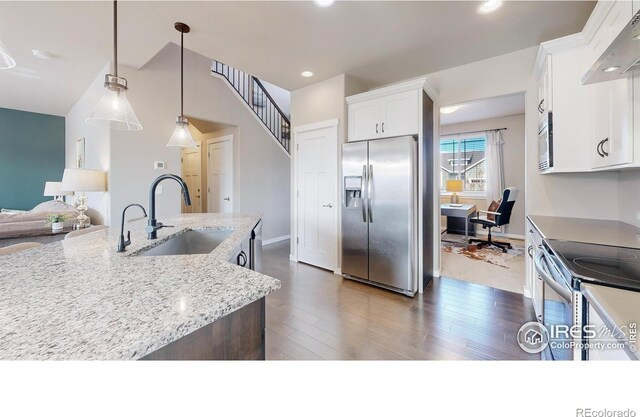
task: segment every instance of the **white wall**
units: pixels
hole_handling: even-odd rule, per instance
[[[276,85],[270,83],[263,80],[260,80],[263,85],[269,94],[273,99],[280,109],[289,117],[291,113],[291,92],[280,87]]]
[[[331,78],[291,92],[291,117],[292,131],[297,127],[334,119],[339,119],[338,132],[339,160],[341,160],[342,145],[347,139],[347,112],[346,97],[355,94],[365,91],[367,86],[349,75],[342,74]],[[291,254],[295,259],[296,253],[296,246],[293,238],[291,244]],[[338,182],[337,190],[341,190],[341,166],[339,163]],[[338,241],[338,264],[341,265],[341,242]],[[295,163],[292,163],[291,176],[291,183],[294,184],[294,169]],[[291,218],[291,230],[294,231],[296,218]],[[294,212],[295,199],[291,198],[291,211]],[[341,224],[341,211],[338,211],[337,220]],[[295,137],[293,137],[292,149],[295,145]]]
[[[620,175],[618,208],[621,221],[640,227],[640,171],[635,170],[633,171],[623,171]]]
[[[507,127],[502,133],[505,144],[503,148],[504,158],[505,187],[517,187],[521,191],[512,213],[510,224],[504,228],[504,233],[525,236],[525,205],[526,197],[524,192],[525,188],[525,114],[512,116],[503,117],[471,122],[451,124],[441,126],[440,131],[441,135],[452,133],[485,130]],[[486,200],[482,200],[477,203],[480,210],[488,207]]]
[[[210,75],[211,59],[185,49],[185,84],[184,101],[185,115],[207,121],[223,123],[238,126],[239,137],[234,137],[234,180],[239,182],[240,203],[236,210],[243,212],[262,212],[264,220],[263,236],[266,240],[288,235],[290,214],[288,205],[281,202],[290,200],[289,166],[290,158],[225,81]],[[180,150],[165,146],[175,126],[175,120],[179,113],[179,46],[170,43],[142,68],[138,71],[126,68],[122,71],[135,95],[131,94],[130,101],[145,129],[140,134],[125,132],[115,132],[112,136],[112,206],[116,212],[125,205],[135,201],[146,203],[149,183],[163,171],[153,171],[153,161],[166,161],[167,172],[180,174]],[[157,196],[157,214],[159,218],[180,212],[180,194],[178,185],[165,181],[162,195]]]
[[[85,120],[91,113],[94,107],[102,96],[104,92],[104,75],[109,72],[109,63],[100,71],[84,93],[65,117],[65,167],[70,168],[76,168],[76,142],[80,137],[85,137],[85,168],[109,171],[110,167],[110,131],[106,128],[100,128],[88,124]],[[87,213],[91,218],[92,224],[110,224],[110,178],[108,180],[107,193],[87,193],[89,209]],[[67,197],[68,202],[72,200]]]
[[[526,126],[526,159],[525,176],[526,180],[525,213],[530,214],[588,218],[613,219],[618,217],[618,173],[565,174],[541,175],[537,167],[537,84],[532,74],[538,46],[527,49],[427,75],[428,82],[438,91],[438,105],[445,106],[483,98],[522,92],[526,92],[525,122]]]
[[[235,138],[237,147],[234,164],[240,170],[234,179],[238,181],[241,196],[238,210],[244,212],[262,212],[264,220],[263,236],[266,240],[288,235],[290,218],[289,205],[281,203],[290,200],[289,168],[290,158],[277,142],[230,88],[221,79],[210,76],[211,60],[185,49],[185,115],[207,121],[224,123],[238,126],[239,137]],[[113,225],[118,221],[122,208],[128,204],[136,202],[147,207],[149,186],[156,176],[166,173],[181,174],[180,149],[165,147],[180,110],[179,56],[180,48],[171,42],[139,70],[120,66],[120,75],[128,79],[129,87],[128,98],[143,126],[143,130],[135,132],[111,131],[110,152],[102,150],[100,155],[110,154],[110,217]],[[180,189],[177,183],[166,180],[163,184],[163,193],[156,198],[156,214],[159,219],[180,213]],[[70,133],[79,128],[90,110],[83,106],[78,108],[78,115],[67,128]],[[153,169],[153,161],[165,161],[166,169],[162,171]]]

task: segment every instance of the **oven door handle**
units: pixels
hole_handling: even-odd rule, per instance
[[[553,278],[548,270],[543,264],[543,258],[545,258],[545,251],[541,245],[537,254],[534,260],[536,270],[540,275],[545,283],[550,286],[553,290],[570,303],[572,303],[572,292],[564,287]]]

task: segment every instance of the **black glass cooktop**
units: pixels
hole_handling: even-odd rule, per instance
[[[545,240],[545,244],[553,251],[573,277],[583,282],[593,283],[631,290],[640,291],[640,249],[636,249],[554,240]]]

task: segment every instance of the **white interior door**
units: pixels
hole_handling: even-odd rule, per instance
[[[298,228],[298,238],[297,249],[299,261],[307,263],[331,270],[336,270],[337,252],[337,216],[338,204],[336,191],[338,170],[337,128],[334,126],[306,131],[298,132],[296,136],[297,146],[297,174],[298,196],[297,202]]]
[[[226,136],[208,141],[208,212],[233,213],[233,161],[232,136]]]
[[[182,213],[202,213],[202,207],[201,191],[202,183],[201,156],[201,143],[197,143],[197,148],[193,149],[186,149],[182,150],[182,177],[187,184],[191,199],[191,206],[186,206],[182,198]]]

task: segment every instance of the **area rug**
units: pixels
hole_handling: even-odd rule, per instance
[[[460,243],[442,242],[442,254],[441,275],[445,276],[522,294],[525,281],[525,258],[524,241],[501,239],[499,241],[509,241],[514,248],[504,253],[499,248],[483,248],[478,250],[466,249],[463,244],[463,239],[454,235],[445,235],[442,240],[453,240]]]

